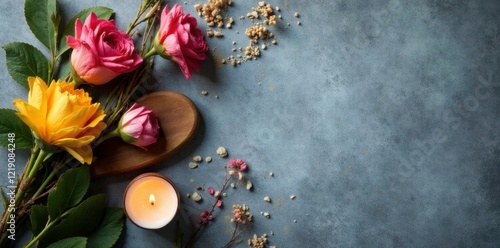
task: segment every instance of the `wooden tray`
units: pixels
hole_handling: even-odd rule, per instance
[[[179,93],[167,91],[161,91],[148,94],[140,98],[136,102],[149,108],[158,116],[160,127],[160,135],[157,142],[147,147],[147,151],[133,145],[125,143],[119,138],[112,138],[101,143],[94,151],[94,155],[97,159],[90,166],[93,176],[98,177],[129,172],[147,167],[163,160],[175,153],[192,138],[198,126],[199,118],[197,110],[193,102],[187,97]]]

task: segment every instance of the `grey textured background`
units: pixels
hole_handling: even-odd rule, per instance
[[[154,75],[159,84],[146,87],[143,91],[172,90],[184,93],[194,101],[202,117],[201,127],[193,141],[174,157],[142,171],[98,180],[93,183],[93,192],[107,191],[109,205],[120,206],[124,188],[130,180],[141,172],[158,171],[172,178],[176,183],[182,196],[183,208],[178,217],[187,238],[191,230],[188,223],[210,204],[206,193],[204,202],[197,204],[184,196],[198,185],[220,187],[224,175],[222,165],[228,161],[216,157],[215,149],[221,145],[227,147],[231,157],[243,158],[248,162],[255,191],[248,192],[240,185],[236,190],[230,189],[223,209],[198,240],[197,247],[221,247],[230,236],[229,207],[235,203],[247,203],[255,216],[253,227],[242,235],[237,247],[245,247],[247,238],[256,233],[274,233],[268,240],[278,247],[500,247],[500,139],[499,135],[500,79],[500,1],[403,0],[351,1],[268,1],[281,7],[284,20],[273,30],[279,45],[269,47],[258,60],[235,67],[219,64],[220,58],[230,56],[232,47],[247,46],[244,30],[251,24],[248,19],[238,20],[259,2],[235,0],[227,15],[237,20],[232,30],[223,29],[224,39],[208,39],[211,58],[202,63],[203,70],[187,82],[176,65],[158,59]],[[28,42],[39,46],[24,22],[22,3],[2,0],[0,45],[15,41]],[[172,244],[175,228],[174,223],[156,231],[141,230],[127,221],[125,232],[119,242],[120,247],[167,247]],[[123,29],[133,16],[138,1],[89,0],[76,2],[60,1],[67,17],[92,5],[104,5],[115,9],[117,23]],[[12,98],[26,98],[26,92],[12,81],[5,67],[5,52],[0,50],[1,107],[12,108]],[[198,169],[190,170],[187,166],[193,155],[214,156],[214,162],[201,164]],[[192,6],[200,0],[181,2],[186,11],[196,14]],[[24,151],[17,151],[19,171],[27,155]],[[0,182],[6,182],[6,168],[1,166]],[[274,200],[270,205],[262,200],[266,194]],[[260,213],[268,210],[272,218],[266,219]],[[0,150],[0,158],[6,158],[6,150]],[[208,26],[199,18],[202,31]],[[201,90],[208,90],[209,96],[200,95]],[[295,11],[300,13],[299,20],[292,16]],[[290,194],[298,195],[294,201],[289,199]]]

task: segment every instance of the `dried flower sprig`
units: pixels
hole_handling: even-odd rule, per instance
[[[223,202],[222,198],[225,194],[225,191],[232,180],[236,178],[241,181],[245,180],[248,182],[250,181],[245,178],[244,173],[248,168],[247,164],[241,159],[235,159],[231,158],[229,164],[229,165],[224,166],[225,174],[225,178],[222,187],[217,191],[212,187],[207,187],[207,193],[214,197],[214,201],[209,210],[203,210],[199,216],[200,220],[197,224],[197,227],[191,238],[185,247],[192,247],[201,231],[207,225],[214,220],[214,211],[218,208],[223,208]],[[248,210],[250,209],[245,205],[233,205],[231,222],[235,223],[231,238],[223,247],[227,247],[231,246],[239,235],[248,228],[248,223],[252,221],[253,215]],[[244,225],[243,229],[240,225]]]

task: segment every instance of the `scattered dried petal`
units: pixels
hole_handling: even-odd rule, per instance
[[[194,162],[190,162],[188,165],[190,169],[194,169],[198,167],[198,164]]]
[[[193,157],[193,160],[196,162],[201,162],[202,160],[201,156],[197,155]]]
[[[251,181],[249,180],[247,180],[246,183],[246,188],[247,190],[251,190],[253,186]]]
[[[196,202],[198,202],[202,200],[202,199],[201,195],[196,192],[195,192],[191,195],[191,199]]]
[[[210,195],[214,195],[215,192],[213,188],[212,187],[208,187],[207,190],[207,191]]]
[[[216,153],[217,151],[217,154],[221,157],[226,157],[228,154],[226,148],[225,148],[221,146],[222,147],[218,147]]]

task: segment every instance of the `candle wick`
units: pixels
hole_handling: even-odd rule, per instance
[[[153,207],[154,203],[152,200],[150,203]]]

